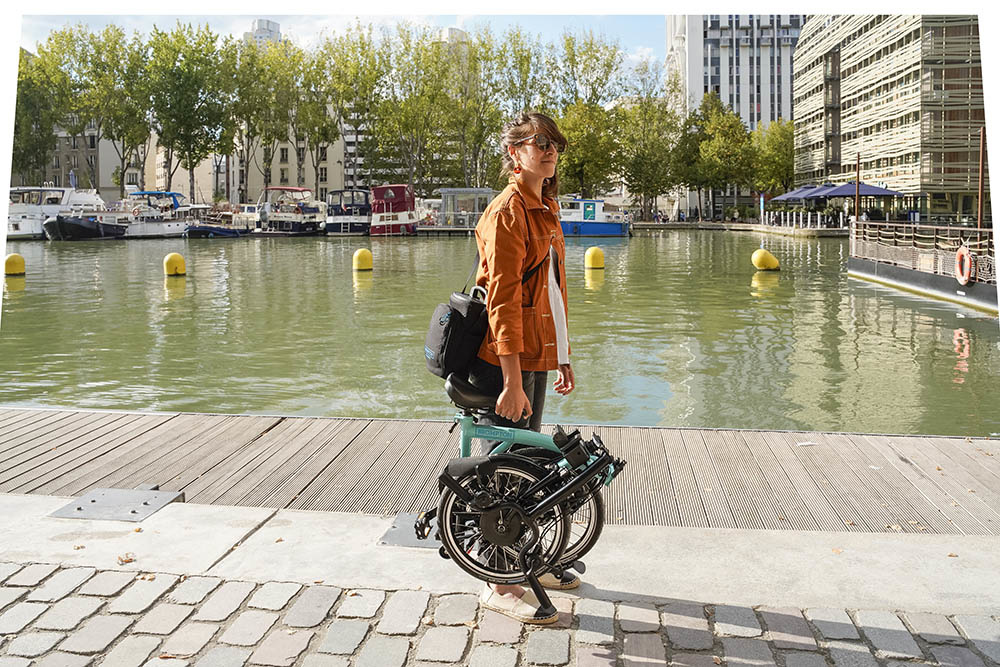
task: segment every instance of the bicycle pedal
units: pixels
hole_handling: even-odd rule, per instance
[[[448,560],[452,559],[451,558],[444,546],[440,546],[438,551],[440,556],[444,559]]]
[[[576,560],[568,565],[568,568],[572,569],[581,574],[585,574],[587,568],[584,562],[580,560]]]

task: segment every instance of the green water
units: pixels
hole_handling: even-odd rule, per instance
[[[24,255],[29,273],[23,281],[7,279],[0,325],[0,405],[232,413],[447,419],[453,413],[439,379],[426,372],[421,347],[433,307],[465,281],[475,248],[471,237],[420,239],[333,238],[139,241],[78,243],[8,242],[7,251]],[[710,231],[676,231],[621,240],[591,239],[568,241],[569,327],[578,389],[565,399],[549,391],[545,421],[617,424],[976,435],[1000,432],[1000,329],[995,318],[958,306],[930,301],[846,277],[847,239],[795,239]],[[748,259],[762,241],[782,261],[781,273],[755,273]],[[603,247],[607,265],[603,279],[588,279],[583,268],[584,251],[592,244]],[[351,256],[360,246],[372,249],[376,268],[369,276],[352,277]],[[175,250],[187,259],[188,277],[165,279],[162,258]]]

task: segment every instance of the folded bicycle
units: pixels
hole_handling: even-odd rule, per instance
[[[558,424],[551,436],[524,429],[478,424],[478,417],[494,407],[497,397],[483,394],[465,380],[453,374],[446,379],[445,390],[459,410],[451,430],[461,427],[460,457],[450,460],[438,478],[440,495],[438,506],[421,513],[414,526],[418,538],[427,539],[437,518],[437,537],[442,543],[440,553],[477,579],[496,584],[518,584],[527,582],[539,600],[542,613],[555,613],[550,599],[538,581],[540,575],[553,571],[558,577],[570,567],[582,574],[587,569],[581,559],[597,544],[605,521],[601,488],[610,484],[627,463],[611,455],[597,434],[584,441],[578,429],[567,434]],[[472,439],[499,441],[488,456],[471,456]]]

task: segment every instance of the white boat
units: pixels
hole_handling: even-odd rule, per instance
[[[232,217],[232,225],[239,228],[254,229],[260,227],[260,220],[256,204],[238,204],[234,210]]]
[[[417,219],[414,193],[411,185],[405,184],[396,184],[375,187],[372,191],[372,216],[370,230],[370,236],[384,236],[415,235],[417,228]]]
[[[121,214],[118,221],[123,222],[127,220],[128,226],[123,238],[165,238],[182,237],[187,226],[198,220],[183,194],[174,192],[160,191],[141,191],[130,193],[120,206]]]
[[[363,236],[369,233],[371,218],[371,206],[369,202],[369,191],[364,189],[346,189],[342,190],[334,190],[327,195],[327,215],[325,223],[321,223],[321,227],[327,235],[338,236]]]
[[[580,236],[628,236],[630,225],[622,216],[604,212],[604,201],[597,199],[560,198],[560,220],[563,231],[565,237]]]
[[[283,186],[272,186],[264,188],[257,205],[261,227],[254,232],[266,236],[302,236],[315,235],[322,232],[321,225],[326,222],[326,203],[313,200],[311,189]]]
[[[46,239],[43,224],[47,219],[62,214],[78,214],[105,211],[105,203],[95,189],[80,189],[44,185],[39,187],[35,186],[19,186],[10,188],[7,235],[7,239]]]

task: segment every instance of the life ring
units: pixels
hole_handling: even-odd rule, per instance
[[[962,245],[956,253],[955,266],[955,276],[957,281],[963,286],[968,284],[972,278],[973,270],[973,259],[968,247]]]
[[[138,217],[140,212],[140,211],[139,207],[136,207],[132,209],[132,214],[134,217]]]

